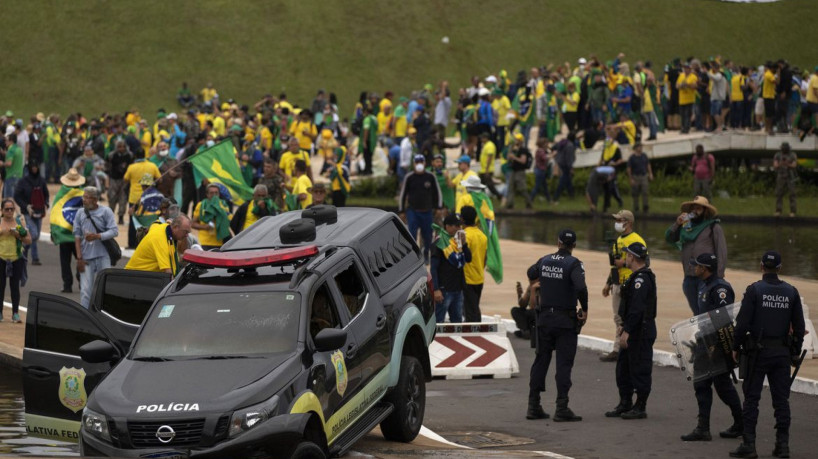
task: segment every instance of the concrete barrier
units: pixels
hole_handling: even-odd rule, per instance
[[[448,379],[469,379],[476,376],[491,376],[497,378],[508,378],[519,372],[519,365],[507,334],[506,326],[498,316],[485,322],[475,323],[438,324],[435,338],[429,348],[429,352],[433,377],[444,377]]]

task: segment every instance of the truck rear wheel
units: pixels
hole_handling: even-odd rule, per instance
[[[297,445],[289,459],[324,459],[327,457],[323,449],[315,443],[308,441],[303,441]]]
[[[425,380],[422,366],[417,358],[404,355],[401,360],[400,373],[398,383],[386,400],[394,405],[394,410],[380,425],[382,433],[386,439],[394,441],[409,442],[415,439],[419,432],[423,422],[425,407]]]

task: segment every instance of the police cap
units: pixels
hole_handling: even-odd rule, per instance
[[[648,253],[647,247],[643,243],[635,242],[624,248],[624,250],[637,258],[641,259],[645,259],[647,257]]]
[[[718,265],[718,261],[716,255],[709,253],[703,253],[690,261],[690,265],[697,265],[704,266],[710,269],[711,272],[716,272]]]
[[[771,250],[765,253],[762,257],[761,262],[763,266],[769,269],[776,269],[780,268],[781,264],[781,255],[777,251]]]
[[[563,245],[571,246],[575,245],[576,241],[576,232],[571,229],[564,229],[559,233],[558,240]]]

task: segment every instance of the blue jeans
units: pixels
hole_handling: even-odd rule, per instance
[[[93,283],[97,272],[111,267],[109,256],[105,255],[97,258],[86,260],[85,270],[80,275],[80,283],[81,305],[88,310],[90,302],[90,297],[92,293]]]
[[[534,167],[535,183],[534,188],[531,193],[531,199],[533,200],[536,196],[538,192],[542,189],[546,198],[550,203],[551,199],[550,193],[548,187],[548,172]]]
[[[424,260],[428,263],[431,248],[432,234],[433,212],[431,211],[419,212],[412,209],[407,209],[406,212],[407,220],[409,231],[412,237],[416,239],[418,230],[419,228],[423,242],[423,246]]]
[[[683,292],[688,302],[690,308],[694,315],[698,315],[698,292],[701,282],[696,276],[685,276],[683,282]]]
[[[558,201],[562,193],[562,191],[567,189],[569,196],[573,199],[574,195],[574,191],[572,183],[572,177],[571,170],[569,169],[567,170],[561,170],[561,173],[556,191],[553,197],[554,201]]]
[[[451,323],[461,323],[463,320],[462,316],[464,297],[462,291],[453,292],[443,291],[444,298],[442,303],[437,303],[435,309],[436,319],[437,323],[443,323],[445,320],[447,312]]]
[[[649,138],[654,139],[656,138],[658,130],[658,118],[655,112],[646,112],[642,114],[642,115],[646,122],[649,128]]]
[[[520,128],[524,138],[525,145],[528,145],[529,141],[530,133],[532,126],[533,125],[521,125]],[[499,149],[501,149],[505,146],[500,144]]]
[[[19,178],[7,178],[3,184],[2,197],[3,199],[10,198],[14,198],[14,192]]]
[[[29,214],[25,218],[27,224],[27,228],[31,236],[31,245],[24,247],[24,253],[27,254],[29,249],[31,254],[31,261],[38,261],[39,259],[37,244],[40,236],[42,218],[32,218]]]

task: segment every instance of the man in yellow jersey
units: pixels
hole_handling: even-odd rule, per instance
[[[234,234],[237,234],[250,226],[263,217],[276,215],[278,210],[274,202],[269,195],[268,189],[266,185],[260,183],[255,186],[252,199],[239,206],[230,221],[230,227]]]
[[[299,114],[298,119],[292,122],[289,129],[290,134],[296,138],[301,149],[308,152],[312,152],[313,144],[318,135],[317,127],[313,121],[311,113],[307,110],[302,110]]]
[[[300,209],[304,209],[308,207],[312,204],[313,200],[311,192],[312,186],[312,182],[307,174],[307,166],[305,161],[299,159],[295,161],[294,170],[294,183],[292,193],[296,198],[299,203]]]
[[[300,147],[299,141],[294,137],[290,137],[288,141],[288,148],[281,156],[279,163],[279,168],[289,179],[288,185],[292,186],[294,183],[294,168],[296,160],[304,160],[307,166],[307,174],[310,179],[312,179],[312,171],[309,152],[302,149]]]
[[[732,129],[737,129],[744,126],[745,97],[745,93],[747,89],[747,75],[750,70],[746,67],[741,67],[740,70],[732,75],[730,83],[730,124]]]
[[[464,300],[464,322],[481,322],[482,315],[480,309],[480,301],[483,287],[488,245],[488,238],[480,228],[476,210],[473,206],[464,206],[459,210],[465,233],[466,245],[470,248],[472,255],[471,260],[465,263],[463,270],[465,279]]]
[[[129,183],[130,188],[128,196],[129,215],[133,215],[136,206],[139,202],[143,191],[142,183],[146,183],[150,185],[155,182],[160,178],[161,174],[156,164],[143,158],[137,158],[127,168],[123,177],[124,180]],[[133,219],[129,219],[128,238],[128,248],[135,248],[137,243],[136,236],[136,230],[132,220]]]
[[[496,189],[494,183],[493,178],[497,156],[497,145],[491,139],[490,134],[483,132],[479,138],[479,145],[481,145],[479,158],[480,162],[480,166],[479,177],[481,181],[495,197],[501,198],[502,196]]]
[[[675,83],[676,87],[679,91],[679,111],[681,118],[681,125],[682,123],[681,133],[685,134],[689,133],[693,111],[693,107],[695,102],[698,82],[698,77],[691,70],[690,63],[686,62],[682,65],[683,71]]]
[[[498,144],[501,150],[505,145],[511,118],[509,117],[509,113],[511,110],[511,103],[508,98],[499,87],[492,89],[492,107],[497,115],[495,130],[495,137]]]
[[[609,258],[611,265],[611,273],[602,292],[604,297],[612,296],[612,305],[616,327],[613,352],[601,355],[600,360],[606,362],[615,362],[618,358],[623,322],[618,313],[621,298],[620,291],[621,286],[633,272],[625,266],[625,250],[630,244],[638,242],[646,246],[644,239],[633,230],[634,216],[630,210],[622,210],[612,216],[615,220],[615,229],[619,234],[610,251]]]
[[[455,203],[466,191],[464,185],[461,183],[470,176],[480,177],[475,172],[470,169],[471,158],[467,155],[462,155],[457,161],[458,174],[453,178],[451,180],[451,186],[455,188]]]
[[[777,65],[770,61],[767,61],[765,66],[762,83],[762,96],[764,104],[764,119],[765,129],[768,135],[774,134],[772,128],[775,115],[775,104],[777,76],[776,75]]]
[[[146,236],[142,239],[124,269],[157,272],[165,272],[175,276],[178,272],[179,266],[177,247],[177,242],[186,239],[191,230],[191,220],[184,214],[179,214],[169,223],[156,223],[151,226]]]
[[[228,208],[220,197],[220,189],[218,185],[214,183],[210,183],[206,189],[206,199],[196,204],[193,215],[191,226],[199,231],[198,235],[200,244],[204,250],[208,250],[222,246],[225,238],[222,234],[221,238],[219,232],[224,224],[228,225],[227,234],[229,237],[229,222],[231,218]],[[214,208],[209,211],[202,208],[211,206],[215,203],[219,208]]]

